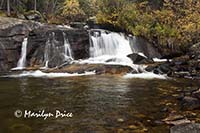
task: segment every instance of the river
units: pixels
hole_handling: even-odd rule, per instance
[[[200,86],[200,82],[183,79],[170,79],[166,80],[156,79],[128,79],[116,76],[102,76],[92,75],[90,76],[69,77],[55,78],[39,78],[23,77],[19,78],[5,77],[0,77],[0,132],[5,133],[37,133],[41,132],[46,133],[52,133],[85,132],[89,133],[98,132],[102,133],[111,132],[142,132],[146,131],[154,133],[168,133],[170,126],[155,121],[160,121],[166,117],[168,113],[163,111],[166,107],[180,112],[180,107],[178,104],[177,97],[182,89],[193,88]],[[57,110],[61,112],[69,112],[74,115],[71,117],[60,118],[51,117],[46,119],[33,117],[31,118],[24,118],[23,115],[18,119],[13,113],[17,110],[21,110],[23,114],[25,110],[36,112],[43,110],[48,113],[53,113]]]

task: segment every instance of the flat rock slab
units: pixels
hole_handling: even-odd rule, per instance
[[[170,129],[170,133],[200,133],[200,124],[196,123],[193,123],[189,124],[183,124],[175,126]]]
[[[65,72],[70,73],[77,73],[81,74],[81,73],[94,71],[97,74],[105,74],[118,75],[122,75],[133,72],[133,69],[132,68],[128,66],[114,65],[97,64],[70,64],[72,65],[67,65],[60,68],[57,68],[49,69],[43,72],[53,72],[57,73],[61,72],[61,73]]]

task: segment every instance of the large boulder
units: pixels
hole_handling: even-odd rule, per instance
[[[148,58],[137,53],[133,53],[126,56],[128,57],[132,60],[134,64],[148,64],[153,63],[153,60],[152,59],[148,59]]]

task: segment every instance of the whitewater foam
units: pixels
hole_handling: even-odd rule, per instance
[[[132,74],[127,74],[124,76],[123,77],[127,79],[133,78],[148,79],[163,79],[163,80],[167,79],[167,76],[163,75],[154,74],[153,72],[142,72],[144,73]]]
[[[26,71],[20,74],[17,74],[2,76],[5,77],[19,78],[22,77],[33,77],[38,78],[42,77],[47,78],[54,78],[65,77],[69,77],[82,76],[91,75],[95,75],[95,72],[86,72],[82,74],[74,73],[73,74],[69,73],[45,73],[39,70],[35,71]]]

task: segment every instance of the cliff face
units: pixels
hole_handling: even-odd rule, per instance
[[[70,44],[74,59],[82,59],[89,58],[89,36],[87,31],[86,30],[72,29],[68,29],[63,27],[51,26],[43,26],[39,28],[30,32],[28,39],[27,59],[28,66],[39,66],[41,67],[45,65],[44,62],[45,58],[44,56],[47,44],[47,43],[49,39],[54,41],[54,46],[50,46],[50,54],[52,53],[55,55],[48,55],[50,56],[49,61],[48,63],[49,67],[55,67],[60,65],[64,63],[63,57],[58,52],[63,51],[64,47],[64,39],[66,39],[69,43]],[[58,51],[54,50],[58,48]],[[54,34],[53,38],[52,34]]]
[[[7,71],[11,68],[16,67],[17,62],[20,56],[21,45],[23,41],[24,38],[28,35],[30,31],[39,27],[40,25],[41,24],[29,21],[25,21],[17,19],[2,17],[0,17],[0,71]]]
[[[59,26],[51,25],[45,25],[31,21],[26,21],[18,19],[2,17],[0,17],[0,72],[4,72],[8,71],[12,68],[16,67],[18,61],[20,57],[22,44],[24,38],[28,37],[27,60],[27,64],[25,65],[32,66],[43,66],[44,64],[44,54],[46,42],[47,42],[50,34],[54,33],[55,35],[55,40],[58,45],[64,45],[64,40],[63,33],[65,33],[69,42],[71,45],[74,54],[74,58],[77,59],[81,59],[88,58],[89,56],[89,36],[86,30],[71,29]],[[63,63],[61,59],[56,57],[49,62],[50,67],[55,67],[55,66]]]

